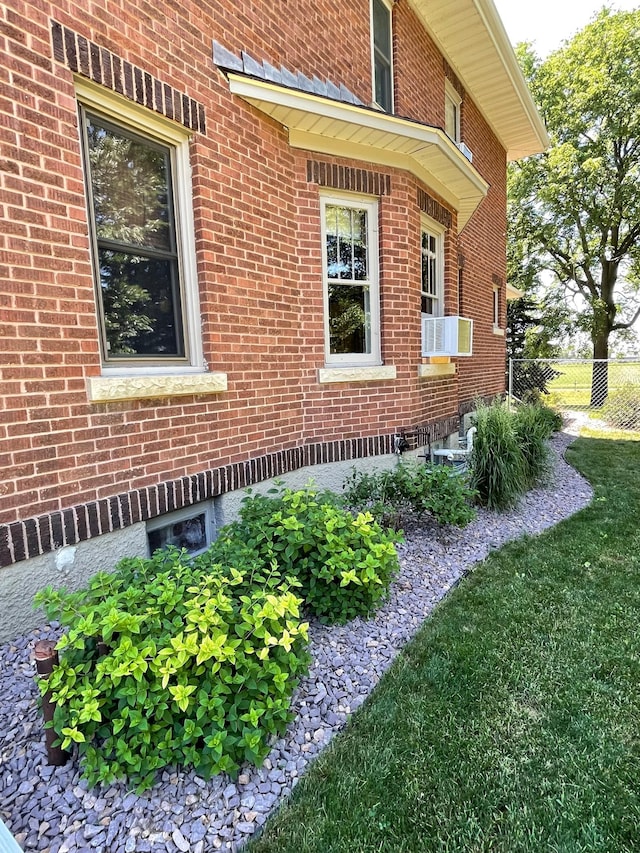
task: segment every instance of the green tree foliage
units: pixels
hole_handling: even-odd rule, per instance
[[[573,327],[590,333],[594,359],[608,358],[610,334],[629,328],[640,315],[640,10],[614,13],[604,8],[582,31],[542,63],[527,44],[518,48],[522,68],[548,127],[551,143],[550,150],[511,166],[509,181],[510,258],[518,263],[521,274],[512,280],[541,284],[543,270],[551,274],[552,286],[545,289],[543,304],[547,317],[571,307]],[[595,370],[592,403],[600,405],[606,396],[606,376]]]
[[[511,389],[515,396],[521,398],[531,396],[535,397],[548,391],[548,382],[558,373],[546,362],[539,363],[534,359],[549,359],[558,357],[559,347],[551,342],[551,337],[555,327],[551,325],[541,325],[540,310],[537,301],[526,295],[521,298],[507,302],[506,353],[507,386],[510,386],[509,364],[512,359],[521,360],[517,367],[517,387]]]

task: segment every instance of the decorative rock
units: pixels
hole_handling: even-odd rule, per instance
[[[62,767],[46,766],[33,666],[29,659],[36,639],[58,639],[60,626],[46,626],[0,647],[3,670],[3,701],[0,705],[0,732],[4,733],[0,787],[3,817],[22,848],[50,853],[200,853],[238,850],[296,784],[309,762],[343,725],[352,708],[357,708],[442,596],[494,548],[525,533],[534,534],[581,509],[593,497],[589,486],[558,455],[552,485],[528,493],[514,510],[499,515],[481,509],[476,520],[462,530],[416,525],[398,547],[401,571],[391,587],[389,599],[370,621],[358,619],[347,625],[330,627],[312,623],[310,634],[311,671],[301,682],[291,704],[296,716],[283,738],[277,741],[260,769],[243,769],[235,785],[226,775],[205,781],[193,771],[165,769],[146,797],[139,797],[120,782],[89,792],[74,760]],[[560,435],[551,442],[560,453],[567,447],[568,438]]]
[[[190,849],[190,845],[183,835],[179,828],[175,828],[172,834],[172,839],[174,843],[178,849],[182,853],[187,853]]]

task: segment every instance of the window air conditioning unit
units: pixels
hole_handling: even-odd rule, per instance
[[[473,320],[457,316],[450,316],[446,317],[422,317],[422,356],[472,356]]]
[[[464,156],[472,163],[473,157],[472,152],[464,142],[457,142],[456,144],[459,149]]]

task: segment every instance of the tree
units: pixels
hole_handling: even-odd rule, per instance
[[[614,13],[604,8],[586,27],[543,63],[526,44],[518,47],[519,60],[547,126],[552,144],[546,153],[525,159],[509,169],[509,240],[516,243],[522,263],[543,291],[540,304],[544,313],[571,309],[574,327],[590,333],[594,360],[608,359],[610,335],[629,328],[640,314],[640,10]],[[601,405],[607,397],[606,362],[595,363],[591,399],[592,405]]]

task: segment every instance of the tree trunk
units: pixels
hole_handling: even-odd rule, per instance
[[[593,356],[594,360],[593,365],[591,395],[590,406],[600,408],[606,400],[608,395],[608,334],[593,335]]]

